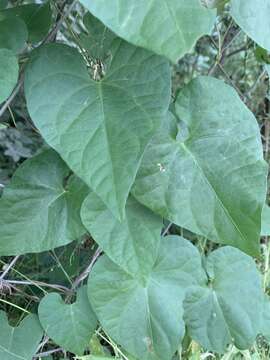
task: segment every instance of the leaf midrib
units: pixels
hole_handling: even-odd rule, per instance
[[[243,241],[246,243],[248,240],[237,225],[227,208],[218,195],[215,189],[204,172],[202,167],[200,165],[196,159],[195,155],[192,152],[183,141],[182,143],[181,141],[180,145],[183,149],[191,158],[195,165],[199,170],[203,178],[215,196],[222,209],[227,216],[231,223],[239,234]]]
[[[179,33],[180,37],[183,41],[185,47],[187,47],[186,41],[183,31],[180,27],[174,14],[172,11],[168,2],[168,0],[163,0],[166,7],[168,11],[169,15],[173,21],[175,25],[177,30],[178,30],[178,35]]]

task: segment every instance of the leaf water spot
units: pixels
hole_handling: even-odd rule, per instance
[[[147,346],[148,352],[153,352],[153,345],[152,341],[149,337],[145,337],[143,340],[143,341]]]
[[[159,167],[159,171],[163,173],[166,171],[165,167],[160,163],[158,163],[157,166]]]
[[[212,314],[213,318],[216,318],[217,316],[217,314],[215,312]]]

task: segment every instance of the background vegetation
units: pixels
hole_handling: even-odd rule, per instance
[[[267,53],[256,45],[248,38],[225,12],[218,19],[211,36],[205,36],[198,42],[193,52],[185,56],[173,69],[173,91],[174,95],[193,78],[199,75],[209,75],[222,79],[235,88],[242,99],[255,115],[259,122],[264,149],[265,160],[270,161],[270,115],[269,76],[265,66],[270,60]],[[80,275],[89,264],[89,258],[94,255],[97,247],[91,237],[85,237],[79,242],[75,242],[66,247],[36,255],[26,255],[14,259],[6,257],[0,258],[2,277],[0,271],[0,308],[8,312],[11,323],[16,324],[19,320],[23,309],[27,311],[35,309],[44,292],[52,288],[60,293],[68,294],[70,288],[75,281],[81,280]],[[12,175],[16,169],[25,159],[29,158],[45,146],[41,137],[31,120],[26,109],[23,91],[21,89],[10,105],[1,115],[0,122],[6,126],[0,130],[0,189],[4,188],[9,182]],[[82,29],[82,21],[83,9],[77,4],[73,12],[66,18],[57,34],[59,40],[64,38],[72,45],[83,48],[77,35]],[[270,353],[269,344],[260,336],[255,346],[248,351],[240,352],[231,346],[222,359],[270,359]],[[174,359],[221,359],[214,354],[207,353],[195,343],[185,339],[185,344]],[[114,354],[125,359],[125,355],[112,342],[104,332],[98,331],[92,341],[92,345],[96,350],[97,354]],[[270,291],[270,244],[268,238],[261,238],[261,249],[264,260],[258,264],[263,276],[266,292]],[[196,244],[201,252],[206,253],[218,245],[208,242],[203,238],[195,237],[186,231],[170,224],[163,224],[166,231],[173,234],[183,234]],[[48,359],[72,359],[72,355],[65,353],[46,338],[39,350],[41,358]],[[50,3],[54,19],[60,18],[68,3],[52,0]],[[24,63],[28,56],[26,51],[20,59],[20,63]],[[23,1],[17,0],[9,3],[16,6]],[[76,21],[74,26],[74,16],[76,16]]]

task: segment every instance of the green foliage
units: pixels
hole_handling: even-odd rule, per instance
[[[132,1],[120,0],[111,0],[109,3],[105,0],[82,0],[81,2],[89,9],[91,13],[97,17],[119,36],[136,45],[144,47],[166,57],[175,62],[186,53],[190,51],[199,37],[210,32],[214,24],[215,18],[215,12],[207,9],[202,6],[198,0],[190,0],[187,2],[184,0],[159,0],[147,3],[143,0]],[[195,18],[199,18],[198,23],[191,20]]]
[[[91,193],[86,199],[82,207],[82,220],[85,226],[95,239],[95,240],[112,260],[124,269],[130,274],[147,274],[155,262],[157,257],[160,240],[160,234],[162,227],[162,223],[161,218],[144,207],[131,197],[128,200],[126,206],[126,216],[123,222],[118,221],[95,194]],[[104,223],[107,226],[104,228]]]
[[[27,28],[25,24],[21,19],[14,16],[10,16],[0,11],[0,49],[2,48],[9,49],[15,53],[19,53],[22,49],[23,50],[26,45],[26,41],[28,36]],[[2,67],[0,71],[3,71]]]
[[[265,198],[267,167],[263,159],[259,130],[255,118],[240,100],[234,90],[222,82],[209,77],[195,79],[181,91],[176,100],[175,107],[176,115],[181,121],[176,122],[171,114],[146,151],[133,188],[133,195],[142,203],[165,218],[196,233],[204,236],[214,241],[235,246],[252,255],[258,255],[261,213]]]
[[[42,300],[39,306],[39,318],[44,329],[47,335],[55,341],[55,342],[69,351],[79,355],[83,355],[84,351],[89,345],[91,337],[93,334],[97,325],[97,320],[87,298],[86,288],[83,287],[78,290],[76,302],[69,304],[64,303],[59,294],[51,293],[45,296]]]
[[[93,356],[89,355],[91,356],[85,356],[76,358],[79,360],[112,360],[112,357],[107,357]]]
[[[97,194],[117,217],[124,218],[124,207],[131,186],[133,182],[143,153],[147,144],[158,127],[168,108],[170,92],[170,75],[168,63],[164,59],[146,51],[135,47],[121,40],[116,40],[111,49],[111,62],[104,78],[100,81],[91,80],[83,59],[75,49],[60,44],[48,45],[36,52],[27,70],[25,82],[26,97],[29,111],[32,118],[47,142],[58,151],[67,163]]]
[[[0,48],[0,81],[1,85],[0,92],[0,103],[2,103],[10,94],[15,86],[17,82],[18,77],[19,69],[18,63],[16,57],[10,50],[6,49],[2,49]]]
[[[231,0],[231,10],[230,12],[233,18],[236,22],[244,31],[248,36],[254,40],[257,44],[266,49],[270,52],[270,31],[269,14],[270,0],[256,0],[256,3],[252,0]]]
[[[11,327],[8,322],[6,315],[3,311],[0,311],[0,325],[1,329],[0,346],[0,353],[1,359],[6,360],[32,360],[32,357],[35,355],[38,345],[42,338],[43,332],[36,315],[29,315],[20,323],[18,327]]]
[[[118,37],[114,33],[109,30],[105,25],[89,13],[86,13],[83,19],[83,22],[86,29],[86,33],[81,33],[79,36],[80,42],[85,50],[90,54],[93,59],[98,59],[104,61],[106,64],[106,60],[110,59],[110,51],[113,41]]]
[[[37,43],[45,37],[48,32],[51,25],[52,11],[51,13],[50,3],[46,2],[45,4],[28,4],[11,8],[9,8],[2,12],[3,15],[12,16],[19,18],[24,22],[27,27],[28,31],[28,41],[32,43]]]
[[[87,187],[79,179],[74,176],[70,176],[70,170],[56,153],[52,150],[47,150],[27,161],[18,169],[12,179],[11,183],[5,189],[2,197],[0,200],[0,226],[1,230],[0,247],[0,255],[14,255],[32,252],[39,252],[51,249],[67,244],[83,235],[85,231],[80,219],[79,213],[81,204],[88,191]]]
[[[159,359],[162,353],[162,359],[169,360],[177,349],[180,340],[184,335],[183,311],[182,302],[189,286],[204,282],[205,276],[201,270],[200,257],[196,248],[182,238],[175,236],[170,236],[163,239],[156,262],[149,271],[147,275],[143,273],[132,276],[119,267],[106,257],[102,257],[94,268],[88,283],[89,298],[101,324],[111,337],[137,358],[142,360]]]
[[[99,360],[187,360],[215,358],[220,360],[269,359],[270,353],[270,216],[267,162],[270,158],[270,104],[269,100],[270,0],[155,0],[83,0],[79,3],[42,1],[38,2],[0,0],[0,263],[0,358],[4,360],[62,359]],[[20,325],[14,328],[8,323]]]
[[[270,207],[266,205],[265,205],[263,209],[262,216],[262,221],[261,236],[270,236]]]
[[[262,307],[262,292],[260,276],[252,259],[247,256],[236,249],[229,247],[224,247],[211,253],[205,263],[205,267],[208,278],[208,287],[206,282],[203,286],[191,288],[186,297],[184,305],[185,311],[185,319],[189,335],[207,349],[215,352],[224,353],[228,344],[233,343],[237,348],[246,349],[250,347],[254,342],[257,335],[260,331]]]

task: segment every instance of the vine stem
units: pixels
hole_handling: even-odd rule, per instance
[[[14,257],[12,261],[7,266],[4,271],[1,275],[0,278],[0,282],[4,280],[5,277],[11,269],[16,263],[19,258],[19,256],[15,256],[17,257]]]
[[[64,350],[61,348],[58,348],[44,352],[36,354],[33,358],[33,359],[37,359],[41,358],[46,357],[53,354],[58,352],[62,352]]]
[[[73,283],[72,288],[72,290],[75,290],[84,279],[88,276],[92,269],[96,261],[102,252],[102,249],[100,248],[98,248],[92,258],[90,263],[84,271],[77,277]]]
[[[55,37],[60,28],[63,23],[71,13],[75,6],[78,0],[74,0],[71,4],[68,9],[60,18],[56,23],[52,30],[48,33],[47,37],[43,40],[39,47],[54,40]],[[20,91],[22,87],[24,80],[24,76],[22,72],[19,79],[19,80],[17,84],[12,93],[6,101],[0,110],[0,118],[5,112],[9,107],[14,99]],[[63,7],[66,7],[65,6],[67,2],[65,2]]]
[[[160,235],[164,237],[168,232],[173,224],[171,221],[162,233],[162,234]]]
[[[49,284],[37,281],[30,281],[12,280],[4,280],[4,282],[5,282],[12,285],[29,285],[42,287],[46,287],[58,290],[64,292],[69,292],[72,291],[68,288],[64,286],[55,284]]]

